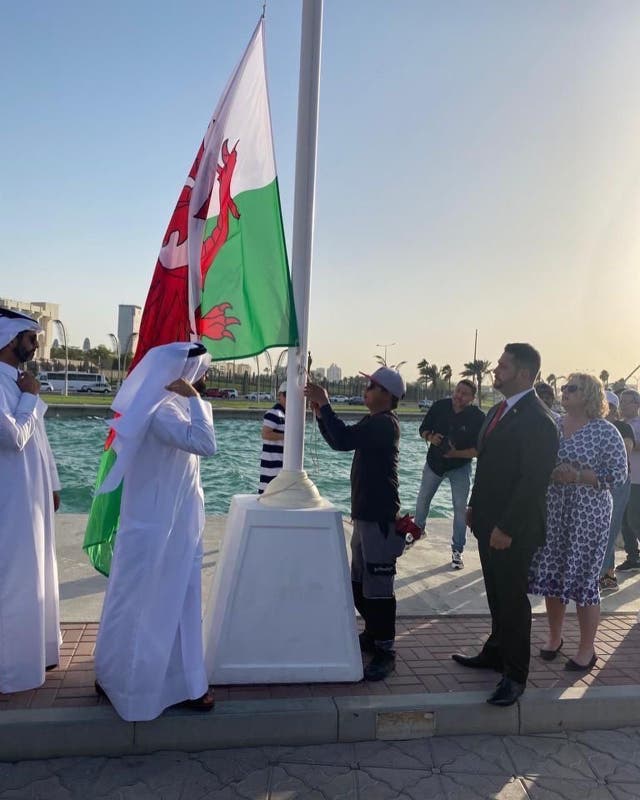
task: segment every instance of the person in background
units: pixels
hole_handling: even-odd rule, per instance
[[[631,485],[629,498],[623,518],[621,529],[626,553],[626,559],[616,567],[616,572],[628,572],[640,570],[640,561],[638,543],[640,535],[640,393],[632,389],[625,389],[620,394],[620,416],[632,429],[635,441],[634,447],[629,456]]]
[[[615,557],[615,546],[617,537],[620,532],[623,518],[630,495],[631,484],[629,459],[635,444],[635,439],[633,430],[627,422],[619,419],[619,397],[613,392],[606,389],[605,394],[607,399],[609,412],[606,419],[615,426],[622,438],[627,452],[627,460],[629,471],[628,477],[624,484],[612,490],[613,507],[608,542],[600,578],[600,593],[618,590],[618,583],[614,569]]]
[[[534,387],[536,393],[541,401],[546,405],[554,419],[559,420],[561,416],[555,409],[556,401],[554,389],[550,384],[540,381],[535,384]]]
[[[387,367],[381,367],[370,375],[364,374],[368,381],[364,398],[369,414],[353,425],[347,425],[333,412],[325,388],[312,383],[306,385],[305,394],[314,409],[321,434],[332,449],[340,451],[355,451],[351,471],[351,515],[353,520],[351,577],[354,603],[365,623],[365,629],[360,635],[361,651],[374,655],[363,671],[365,680],[374,681],[384,680],[395,668],[395,636],[396,604],[394,585],[397,558],[404,552],[405,538],[396,533],[396,520],[400,508],[398,472],[398,460],[400,429],[394,410],[405,393],[405,383],[397,371]]]
[[[39,383],[32,374],[22,370],[24,364],[32,359],[38,346],[37,334],[43,330],[33,318],[0,307],[0,476],[0,509],[2,516],[0,529],[0,693],[11,693],[36,688],[44,683],[46,670],[53,669],[59,662],[60,635],[58,580],[54,533],[54,514],[60,502],[58,473],[45,430],[44,419],[47,407],[39,396]]]
[[[285,419],[287,386],[286,381],[279,385],[276,404],[264,414],[262,429],[262,449],[260,465],[260,475],[258,493],[262,494],[268,485],[282,469],[283,465]]]
[[[473,403],[476,393],[476,385],[466,379],[458,382],[452,397],[435,401],[429,409],[419,429],[420,436],[429,444],[420,487],[416,503],[415,524],[424,531],[432,499],[445,477],[450,483],[454,515],[451,548],[451,567],[456,570],[463,569],[462,555],[466,542],[466,507],[470,488],[472,459],[477,455],[477,439],[485,417],[484,413]]]
[[[613,425],[604,418],[609,411],[602,382],[596,377],[583,373],[573,373],[562,388],[562,403],[566,412],[559,425],[560,440],[556,464],[547,493],[547,534],[545,544],[533,557],[529,592],[545,597],[549,630],[547,642],[540,652],[541,659],[552,661],[563,647],[562,631],[566,608],[570,600],[575,601],[580,633],[580,642],[576,653],[565,664],[565,670],[587,672],[595,666],[597,659],[594,642],[600,618],[599,578],[609,537],[613,504],[612,495],[628,481],[627,453],[620,434]]]

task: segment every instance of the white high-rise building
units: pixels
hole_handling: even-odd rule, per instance
[[[135,335],[139,332],[142,310],[139,306],[133,305],[118,305],[118,338],[120,346],[120,351],[123,356],[127,354],[134,355],[136,350],[138,336]]]
[[[317,367],[312,369],[312,373],[316,379],[324,379],[326,376],[326,369],[323,367]]]
[[[334,363],[331,363],[327,370],[327,377],[328,381],[332,383],[339,382],[342,378],[342,371],[340,367]]]
[[[43,333],[38,335],[38,350],[37,357],[41,359],[49,359],[51,349],[57,330],[53,323],[54,319],[59,319],[59,304],[36,301],[22,301],[0,297],[0,306],[19,313],[25,314],[35,319],[43,329]]]

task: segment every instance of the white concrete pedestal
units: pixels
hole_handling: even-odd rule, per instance
[[[235,495],[232,500],[221,551],[203,623],[206,668],[210,683],[223,684],[359,681],[362,677],[362,662],[357,635],[341,513],[332,506],[307,510],[294,510],[264,507],[254,495]]]

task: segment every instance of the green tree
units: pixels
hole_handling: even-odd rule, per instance
[[[426,392],[429,378],[428,377],[429,363],[426,359],[422,359],[417,365],[419,375],[418,384],[424,386],[425,394]]]
[[[451,392],[451,386],[452,370],[451,365],[447,364],[440,368],[440,375],[443,381],[447,381],[448,389],[449,395]]]
[[[387,363],[384,357],[379,355],[375,355],[374,357],[377,362],[380,366],[384,366],[394,370],[399,371],[402,366],[407,363],[406,360],[400,361],[395,364],[387,364]]]
[[[482,405],[482,383],[484,376],[491,372],[490,365],[491,362],[486,360],[476,359],[476,360],[464,363],[464,369],[460,374],[464,377],[472,378],[476,383],[478,387],[478,404],[481,409]]]
[[[546,382],[552,386],[554,390],[554,394],[558,395],[557,394],[557,378],[555,374],[551,373],[546,377]]]
[[[440,376],[440,371],[436,364],[431,364],[427,366],[426,374],[426,378],[427,384],[431,383],[432,397],[435,400],[438,384],[438,380]]]

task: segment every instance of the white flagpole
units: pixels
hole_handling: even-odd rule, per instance
[[[309,306],[314,223],[318,114],[321,54],[323,0],[304,0],[302,12],[295,182],[292,254],[292,282],[299,337],[299,347],[289,349],[287,372],[287,396],[283,470],[269,485],[262,499],[268,505],[295,508],[316,506],[323,503],[315,487],[303,471],[305,418],[305,401],[303,389],[306,378]]]

